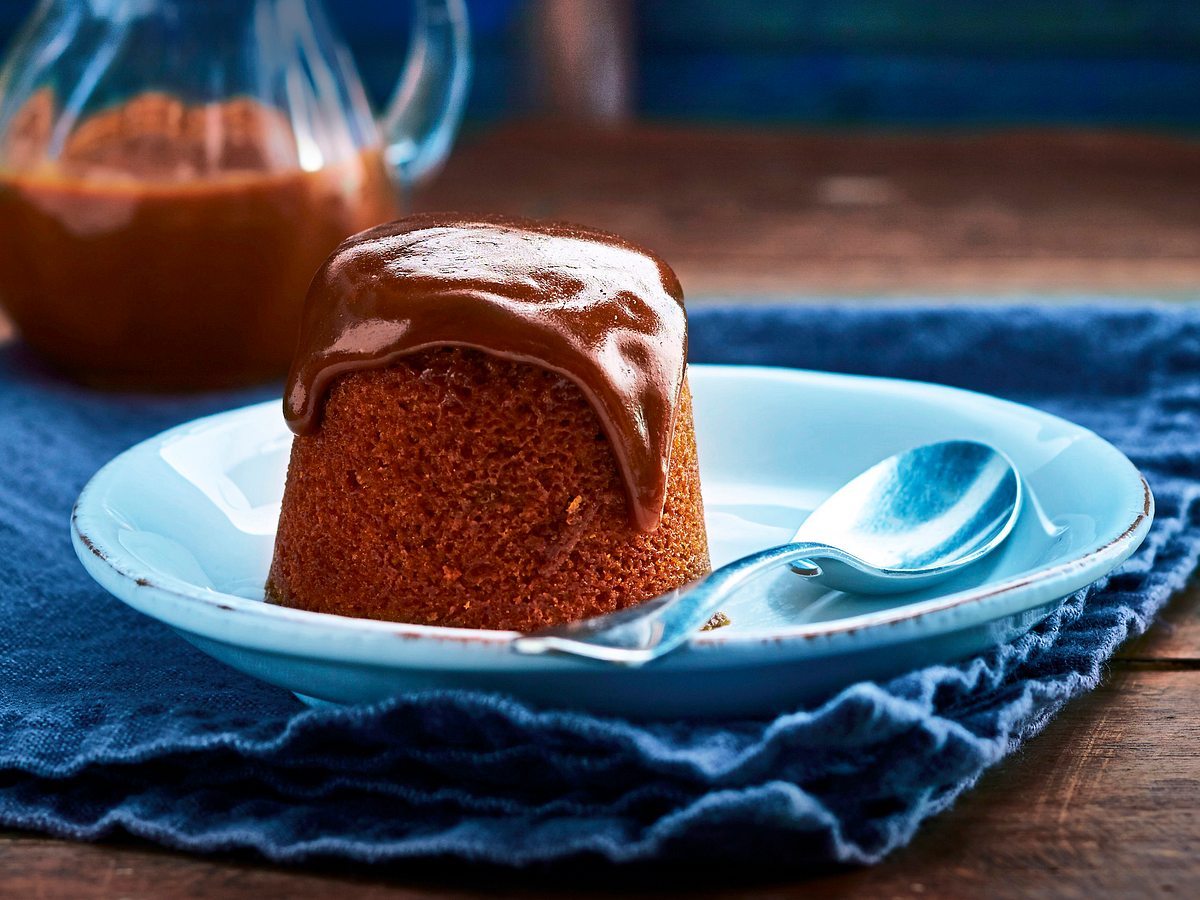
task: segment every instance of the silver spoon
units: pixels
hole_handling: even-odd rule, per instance
[[[791,563],[794,572],[834,589],[866,594],[895,593],[918,589],[950,575],[987,554],[1007,538],[1021,509],[1021,481],[1007,457],[988,445],[971,441],[948,441],[918,447],[883,460],[842,487],[809,515],[790,543],[758,552],[723,566],[706,577],[634,607],[607,615],[544,629],[514,639],[513,648],[522,654],[540,654],[552,651],[634,666],[659,658],[688,640],[747,581],[782,563]]]

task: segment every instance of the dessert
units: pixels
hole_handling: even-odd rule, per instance
[[[496,217],[459,218],[417,215],[364,232],[343,242],[313,279],[285,396],[285,414],[295,436],[267,593],[275,603],[316,611],[424,624],[525,631],[628,607],[706,574],[709,568],[690,397],[685,375],[686,320],[679,283],[663,260],[613,235],[572,225]]]

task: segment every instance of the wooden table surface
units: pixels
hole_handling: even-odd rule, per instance
[[[573,218],[611,228],[658,248],[676,266],[693,303],[718,295],[879,294],[956,298],[956,292],[1000,297],[1026,293],[1189,295],[1200,285],[1200,144],[1125,135],[1015,135],[925,139],[726,134],[676,130],[593,132],[525,125],[469,140],[419,205],[425,208],[492,210]],[[129,841],[86,846],[25,833],[0,832],[0,898],[173,897],[456,897],[492,893],[511,895],[646,893],[678,889],[715,896],[741,894],[749,887],[777,897],[1197,897],[1200,883],[1200,589],[1189,589],[1177,598],[1147,636],[1122,648],[1100,689],[1071,703],[1047,729],[990,772],[948,812],[926,824],[910,846],[874,868],[819,873],[710,871],[699,861],[687,871],[650,867],[630,872],[592,867],[518,873],[456,864],[405,866],[360,875],[350,867],[297,871],[242,858],[198,859]]]

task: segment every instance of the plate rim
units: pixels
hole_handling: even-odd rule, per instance
[[[1061,424],[1098,442],[1116,457],[1140,483],[1143,503],[1120,533],[1057,564],[994,583],[987,583],[928,600],[821,622],[723,632],[719,630],[698,633],[687,643],[690,649],[703,650],[829,638],[901,623],[917,622],[924,617],[975,604],[1023,589],[1041,588],[1040,594],[1084,571],[1091,573],[1084,584],[1062,590],[1045,599],[1061,597],[1103,576],[1131,554],[1141,544],[1154,518],[1154,498],[1146,479],[1121,451],[1091,430],[1034,407],[979,392],[932,382],[761,365],[691,364],[689,370],[734,372],[742,374],[839,382],[865,382],[885,388],[951,394],[969,401],[1003,405]],[[92,512],[92,496],[101,492],[128,458],[238,416],[249,417],[269,407],[278,407],[279,400],[269,400],[216,412],[171,427],[125,449],[99,469],[86,483],[71,510],[71,538],[77,555],[90,576],[123,603],[174,628],[191,629],[147,609],[151,597],[139,602],[133,598],[146,594],[188,607],[198,603],[206,609],[245,613],[277,623],[331,629],[343,635],[379,635],[505,648],[519,632],[424,625],[357,618],[283,607],[206,588],[121,564],[128,556],[120,547],[111,547],[88,526],[92,517],[105,518]],[[278,651],[274,643],[246,640],[241,646]],[[128,597],[110,587],[110,581],[127,589]]]

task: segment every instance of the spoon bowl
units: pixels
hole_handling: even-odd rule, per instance
[[[608,615],[540,630],[513,641],[514,650],[528,654],[559,652],[620,664],[639,665],[664,655],[685,642],[747,581],[781,564],[790,563],[794,572],[834,589],[862,593],[884,594],[915,590],[952,575],[998,547],[1013,529],[1022,505],[1021,481],[1009,459],[997,449],[975,441],[946,441],[914,448],[883,460],[837,490],[805,520],[791,542],[729,563],[702,579],[634,607]]]
[[[825,546],[819,566],[808,559],[792,566],[799,574],[814,578],[827,587],[855,593],[895,593],[919,589],[979,559],[1005,539],[1015,522],[1021,506],[1021,482],[1008,458],[995,449],[975,441],[948,441],[925,445],[883,460],[840,488],[809,515],[790,542],[796,544],[811,542]]]

